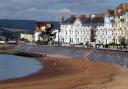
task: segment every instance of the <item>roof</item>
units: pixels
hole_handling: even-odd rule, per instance
[[[96,17],[92,19],[91,22],[92,23],[104,23],[104,18],[102,17]]]
[[[83,24],[85,22],[87,17],[85,16],[87,15],[81,15],[79,18]]]
[[[35,31],[36,32],[41,32],[42,30],[37,28]]]
[[[83,24],[91,24],[92,23],[91,19],[92,21],[91,17],[87,17]]]
[[[76,16],[72,15],[71,16],[71,17],[64,21],[62,24],[73,24],[77,18]]]
[[[106,14],[108,14],[112,16],[114,15],[114,10],[112,10],[108,9],[106,12]]]
[[[122,15],[124,12],[125,14],[125,12],[128,8],[128,3],[123,3],[125,4],[121,4],[117,7],[116,7],[115,11],[115,15]]]
[[[60,23],[56,21],[41,21],[39,22],[40,21],[36,22],[36,25],[39,26],[47,26],[45,25],[49,24],[53,25],[54,28],[60,28]]]
[[[83,25],[92,24],[101,24],[102,23],[103,25],[104,21],[104,17],[103,16],[105,15],[101,14],[93,14],[95,15],[91,15],[87,17],[86,15],[82,15],[79,17],[75,17],[77,16],[72,15],[66,20],[61,23],[64,24],[72,24],[77,20],[75,19],[79,19],[82,23]]]
[[[38,32],[42,32],[42,28],[41,30],[42,27],[48,28],[48,25],[46,25],[50,23],[45,23],[37,22],[36,25],[36,30],[34,31]]]
[[[38,28],[43,27],[48,27],[47,24],[51,24],[52,23],[44,22],[36,22],[36,27],[40,27]]]
[[[53,26],[54,29],[59,29],[60,27],[60,23],[55,21],[45,21],[43,22],[36,22],[36,32],[41,32],[42,31],[41,27],[44,27],[49,28],[48,24],[51,24],[49,25]]]
[[[104,19],[103,14],[96,14],[93,16],[96,16],[92,18],[91,16],[87,17],[86,15],[82,15],[79,17],[73,16],[75,15],[70,16],[67,20],[63,21],[62,25],[63,24],[73,24],[77,18],[78,19],[83,23],[81,24],[87,24],[96,23],[94,24],[99,23],[104,23]]]

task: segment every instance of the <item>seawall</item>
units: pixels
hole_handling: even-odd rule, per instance
[[[92,59],[96,61],[101,61],[107,63],[116,64],[122,66],[128,67],[128,52],[126,51],[109,50],[103,49],[105,50],[101,49],[103,50],[99,49],[87,48],[80,48],[68,47],[54,46],[50,46],[34,45],[19,45],[15,47],[14,50],[17,51],[32,52],[45,53],[49,55],[56,55],[60,56],[73,57],[88,57],[90,59],[94,58]]]

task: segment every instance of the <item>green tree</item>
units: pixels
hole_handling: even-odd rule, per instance
[[[56,35],[57,34],[52,32],[54,31],[52,30],[54,27],[55,26],[51,26],[51,27],[46,29],[39,34],[39,39],[38,43],[41,44],[48,45],[49,43],[53,43]]]
[[[120,39],[120,45],[124,46],[125,48],[126,46],[126,44],[125,39],[126,38],[122,37]]]

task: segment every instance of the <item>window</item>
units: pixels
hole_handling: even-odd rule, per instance
[[[77,22],[76,27],[79,27],[81,25],[78,23]]]
[[[117,40],[116,38],[116,42],[117,44]]]
[[[122,32],[122,36],[123,34],[123,30],[121,30]]]
[[[79,37],[78,39],[78,44],[79,42]]]
[[[70,41],[71,43],[71,39],[70,37]]]
[[[114,32],[112,30],[112,35],[114,35]]]
[[[85,32],[84,30],[84,34],[85,36]]]
[[[64,38],[61,38],[61,41],[64,42]]]
[[[81,37],[81,41],[82,43],[82,39]]]
[[[71,36],[71,32],[70,30],[70,34]]]
[[[86,42],[86,38],[84,38],[84,42]]]
[[[67,36],[67,32],[66,30],[66,34]]]
[[[116,22],[116,26],[117,28],[117,24]]]
[[[73,37],[72,39],[72,44],[73,42]]]
[[[78,30],[78,34],[79,36],[79,32]]]

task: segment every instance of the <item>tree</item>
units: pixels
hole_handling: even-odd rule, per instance
[[[96,29],[95,31],[92,27],[91,31],[91,35],[90,39],[91,37],[91,42],[95,42],[96,41],[95,36],[96,38]]]
[[[52,29],[54,28],[53,24],[51,27],[46,29],[39,34],[39,39],[38,43],[40,44],[49,45],[47,44],[52,44],[54,41],[56,34],[55,32],[54,34]]]
[[[122,37],[120,39],[120,45],[124,46],[125,48],[126,46],[126,44],[125,39],[126,38]]]

